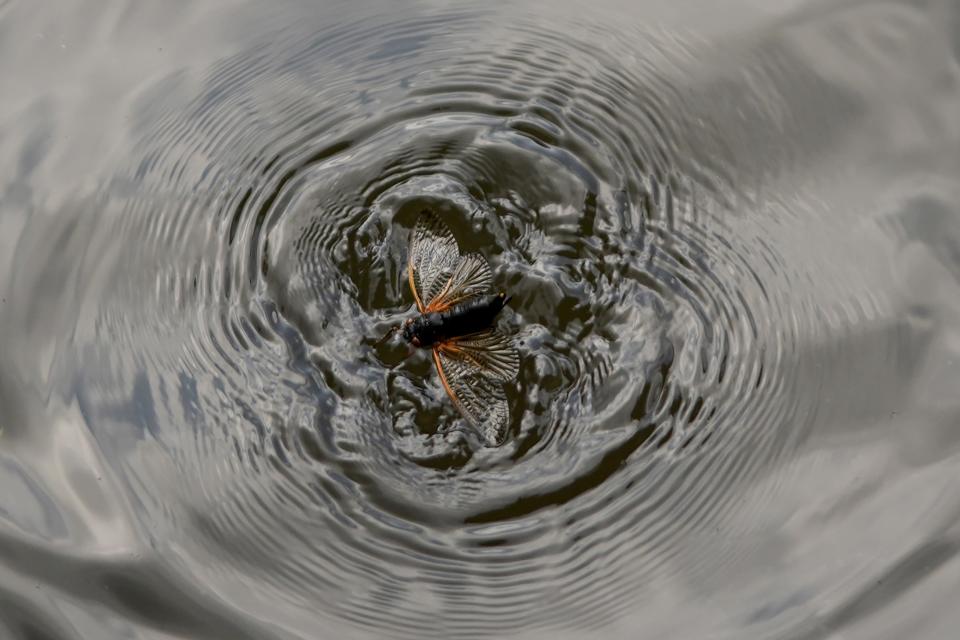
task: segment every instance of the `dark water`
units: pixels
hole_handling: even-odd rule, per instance
[[[960,278],[960,6],[957,2],[495,3],[120,2],[0,2],[0,638],[106,638],[953,638],[960,620]],[[497,285],[515,296],[501,323],[522,352],[521,375],[507,391],[513,419],[505,445],[488,449],[462,426],[425,356],[407,359],[403,348],[373,342],[414,308],[404,275],[408,233],[424,206],[442,213],[464,246],[489,257]]]

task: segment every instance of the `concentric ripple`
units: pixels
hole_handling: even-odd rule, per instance
[[[128,174],[111,178],[105,198],[84,208],[84,225],[110,233],[82,235],[64,229],[62,243],[82,243],[99,288],[84,291],[70,350],[58,351],[91,429],[127,480],[151,538],[233,603],[264,600],[379,637],[490,637],[555,628],[597,630],[624,616],[683,558],[682,537],[710,530],[736,508],[739,489],[779,463],[803,441],[820,399],[800,342],[815,340],[826,327],[883,315],[885,300],[869,295],[871,274],[854,266],[823,287],[820,267],[792,260],[788,239],[804,232],[830,243],[830,223],[815,204],[760,190],[827,141],[799,138],[783,145],[755,145],[782,128],[790,90],[768,79],[796,72],[791,50],[775,47],[724,85],[696,81],[695,64],[709,49],[675,35],[548,23],[539,15],[498,22],[492,12],[422,11],[404,20],[377,17],[283,29],[211,68],[185,70],[143,93],[134,113],[140,136]],[[487,255],[498,286],[514,296],[500,323],[521,350],[521,374],[508,392],[513,422],[503,447],[485,449],[447,400],[427,356],[407,358],[404,346],[374,344],[384,331],[414,311],[404,272],[408,234],[423,207],[439,212],[467,250]],[[829,91],[828,82],[810,74],[799,86]],[[749,144],[762,148],[763,159],[738,156]],[[734,112],[750,116],[749,125],[730,123]],[[722,549],[704,564],[728,561]]]

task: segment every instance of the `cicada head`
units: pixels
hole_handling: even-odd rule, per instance
[[[402,335],[405,341],[416,344],[418,341],[414,331],[413,322],[413,318],[408,318],[410,319],[405,320],[402,326]]]

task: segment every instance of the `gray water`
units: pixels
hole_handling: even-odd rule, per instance
[[[0,638],[684,638],[956,638],[960,578],[960,3],[928,2],[352,2],[0,1]],[[410,358],[398,343],[374,344],[384,331],[415,311],[405,274],[407,242],[418,212],[426,207],[447,221],[465,251],[480,251],[513,299],[499,323],[521,352],[520,376],[506,389],[512,420],[503,446],[486,447],[451,406],[425,353]]]

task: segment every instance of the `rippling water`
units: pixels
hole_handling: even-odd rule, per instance
[[[954,1],[762,3],[522,3],[90,2],[0,4],[0,638],[948,638],[960,621],[954,602],[960,584],[960,5]],[[500,322],[521,350],[521,373],[507,391],[513,419],[504,446],[491,448],[463,429],[427,358],[375,340],[415,309],[405,278],[408,235],[424,207],[443,215],[467,251],[481,251],[513,301]]]

